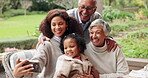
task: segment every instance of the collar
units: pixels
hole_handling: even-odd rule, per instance
[[[59,42],[61,41],[61,37],[59,37],[55,35],[54,34],[53,39],[54,39]]]
[[[100,53],[106,52],[107,46],[106,41],[104,45],[105,46],[99,47],[94,46],[92,42],[88,43],[90,44],[90,46],[95,52]]]
[[[64,59],[69,61],[73,61],[79,63],[83,64],[82,63],[84,62],[81,62],[88,59],[88,57],[87,57],[82,54],[80,54],[81,60],[76,58],[72,58],[65,55],[64,54]]]

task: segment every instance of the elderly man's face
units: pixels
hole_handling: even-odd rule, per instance
[[[96,10],[95,2],[92,0],[81,0],[81,1],[78,6],[78,12],[82,22],[84,22],[84,23],[88,21],[92,15],[92,13],[93,15]]]
[[[90,30],[90,39],[94,46],[102,47],[104,45],[106,36],[105,35],[103,29],[103,27],[101,26],[93,26]]]

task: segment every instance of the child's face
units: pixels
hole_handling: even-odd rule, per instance
[[[66,31],[67,25],[65,20],[59,16],[54,17],[51,21],[51,29],[54,35],[61,37],[64,33]]]
[[[64,53],[68,56],[73,58],[80,55],[78,54],[80,53],[79,50],[79,48],[75,40],[76,39],[68,38],[64,40]]]

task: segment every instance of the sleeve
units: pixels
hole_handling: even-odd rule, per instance
[[[67,62],[64,58],[63,55],[59,56],[56,64],[56,69],[54,75],[54,77],[52,78],[68,78],[69,74],[71,70],[71,65],[68,61]]]
[[[39,45],[39,48],[38,46],[37,51],[34,56],[31,60],[38,60],[39,62],[39,71],[42,71],[43,67],[45,67],[46,64],[48,59],[47,54],[48,56],[51,51],[50,46],[52,45],[48,45],[51,43],[47,41],[45,41],[45,45],[41,45],[43,44]],[[25,75],[24,78],[31,78],[29,77],[33,78],[36,78],[37,77],[39,73],[32,73],[34,74]]]
[[[44,36],[42,32],[38,38],[38,41],[40,41],[40,39]]]
[[[98,19],[102,19],[102,15],[98,12],[93,13],[96,15],[94,15],[95,17],[93,18]]]
[[[116,53],[116,68],[117,66],[116,71],[115,73],[105,74],[99,74],[100,76],[100,78],[113,78],[122,77],[128,74],[129,72],[129,68],[127,62],[123,53],[121,50],[121,48],[117,47],[115,51]]]
[[[51,48],[49,47],[51,47],[50,42],[47,41],[46,40],[44,45],[40,44],[42,45],[39,45],[38,49],[37,47],[37,51],[33,58],[30,60],[38,60],[39,62],[40,68],[42,71],[43,67],[46,65],[48,58],[49,60],[48,56],[49,56],[51,52]]]

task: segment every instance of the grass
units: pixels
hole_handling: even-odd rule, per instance
[[[15,38],[22,37],[28,37],[32,36],[35,31],[35,27],[40,24],[43,19],[44,19],[45,15],[25,15],[27,16],[22,15],[20,16],[18,16],[12,17],[8,19],[6,19],[2,21],[0,21],[0,38],[17,37]]]

